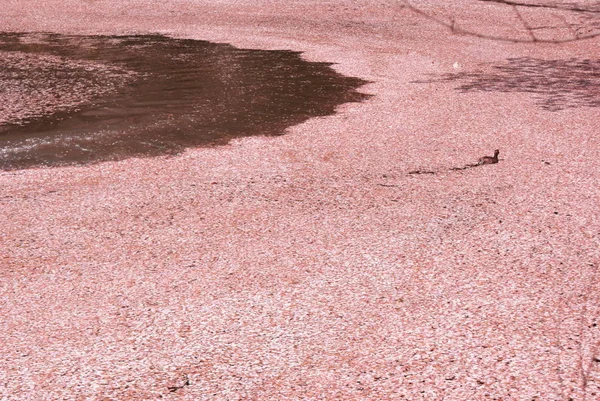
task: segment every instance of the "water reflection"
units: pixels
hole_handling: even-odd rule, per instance
[[[465,93],[472,92],[519,92],[532,94],[537,105],[546,111],[558,111],[571,108],[586,107],[600,107],[600,59],[567,59],[547,60],[525,57],[508,59],[506,63],[492,65],[490,70],[486,72],[480,71],[464,72],[445,74],[440,77],[418,82],[423,83],[446,82],[456,82],[458,91]]]
[[[298,52],[249,50],[238,49],[226,44],[171,38],[158,35],[130,36],[65,36],[53,34],[1,34],[0,42],[0,168],[5,170],[48,165],[78,164],[130,157],[176,154],[188,147],[224,144],[232,138],[251,135],[280,135],[288,127],[313,117],[334,114],[336,106],[346,102],[358,102],[370,97],[355,90],[367,81],[340,75],[326,63],[313,63],[302,60]]]

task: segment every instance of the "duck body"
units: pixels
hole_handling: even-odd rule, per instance
[[[497,148],[494,153],[494,156],[485,156],[480,158],[478,162],[479,165],[488,164],[494,164],[498,163],[498,159],[499,151]]]

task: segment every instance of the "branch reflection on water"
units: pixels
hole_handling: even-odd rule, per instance
[[[424,81],[420,83],[447,82],[458,82],[456,89],[464,93],[471,92],[514,92],[531,93],[540,107],[549,111],[556,111],[579,107],[600,107],[600,59],[583,59],[545,60],[526,57],[508,59],[508,63],[492,66],[491,71],[484,72],[480,71],[445,74],[440,78]]]

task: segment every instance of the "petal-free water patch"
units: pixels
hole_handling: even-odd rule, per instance
[[[53,34],[4,33],[0,37],[0,170],[87,163],[126,158],[176,154],[189,147],[226,144],[231,138],[254,135],[282,135],[286,128],[316,116],[332,115],[339,104],[365,100],[370,96],[356,91],[367,81],[344,76],[334,71],[329,63],[314,63],[303,60],[298,52],[282,51],[244,50],[228,45],[188,39],[175,39],[159,35],[125,36],[68,36]]]

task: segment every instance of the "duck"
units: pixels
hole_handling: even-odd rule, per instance
[[[490,164],[494,164],[498,163],[498,159],[499,151],[497,148],[494,152],[494,156],[485,156],[480,158],[478,162],[478,165]]]

